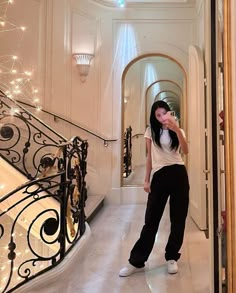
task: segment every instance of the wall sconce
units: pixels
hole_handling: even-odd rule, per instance
[[[76,61],[76,64],[79,70],[80,78],[81,82],[85,82],[89,72],[90,64],[91,61],[94,56],[95,55],[83,53],[77,53],[73,54],[73,56]]]

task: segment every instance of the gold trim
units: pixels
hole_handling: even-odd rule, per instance
[[[235,244],[236,246],[235,237],[235,202],[234,186],[233,149],[233,104],[232,89],[231,46],[231,9],[230,0],[225,0],[223,9],[224,21],[223,40],[224,62],[224,74],[225,114],[225,170],[226,174],[225,178],[226,202],[226,211],[227,233],[227,292],[230,293],[236,292],[236,271]]]
[[[128,63],[123,72],[122,77],[122,88],[121,93],[122,95],[121,100],[122,98],[121,105],[121,152],[120,173],[120,186],[123,186],[123,147],[124,127],[124,81],[127,73],[129,69],[133,64],[142,59],[149,57],[163,57],[168,59],[176,63],[181,69],[183,73],[184,77],[184,81],[186,84],[184,92],[184,95],[182,96],[183,100],[182,103],[180,100],[180,107],[181,111],[183,114],[183,128],[185,129],[186,135],[187,137],[188,135],[187,120],[187,74],[184,68],[181,64],[181,63],[172,57],[168,55],[160,53],[150,53],[148,54],[144,54],[139,56],[135,58],[129,63]],[[186,160],[186,167],[187,165],[187,158]]]

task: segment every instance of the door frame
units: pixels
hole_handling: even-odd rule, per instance
[[[231,21],[231,0],[223,0],[223,54],[224,62],[223,66],[224,98],[224,121],[225,173],[225,191],[226,213],[227,232],[226,233],[227,245],[226,243],[227,262],[226,266],[227,274],[226,279],[227,293],[231,293],[236,292],[236,237],[235,214],[235,205],[234,174],[234,144],[233,115],[232,75],[231,29],[232,26]],[[217,8],[215,0],[211,0],[211,76],[212,127],[212,179],[213,211],[213,253],[214,257],[213,261],[214,269],[214,293],[220,292],[221,282],[220,268],[219,267],[220,262],[219,258],[221,254],[219,252],[219,220],[220,216],[219,211],[219,200],[218,195],[220,191],[219,189],[219,180],[218,147],[218,140],[219,140],[217,128],[218,127],[217,98],[217,45],[216,41],[217,37],[216,25],[217,21]]]
[[[224,66],[224,84],[225,92],[224,90],[225,100],[224,98],[225,104],[224,106],[225,110],[225,116],[224,120],[225,126],[225,155],[226,189],[225,187],[226,195],[226,215],[227,231],[226,235],[227,239],[227,292],[230,293],[236,292],[236,249],[235,212],[235,201],[234,178],[234,168],[233,164],[234,160],[234,147],[235,147],[233,143],[234,139],[233,122],[233,106],[232,83],[232,63],[231,40],[231,0],[224,0],[223,11],[224,24],[223,37]]]

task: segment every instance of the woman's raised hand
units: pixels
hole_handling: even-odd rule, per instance
[[[176,132],[177,129],[178,131],[178,127],[179,128],[174,116],[171,115],[171,111],[168,111],[165,115],[166,117],[163,123],[163,125],[164,125],[169,129]]]

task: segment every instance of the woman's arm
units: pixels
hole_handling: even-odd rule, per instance
[[[169,117],[171,118],[167,118],[164,124],[169,129],[175,132],[178,138],[181,150],[184,155],[188,154],[188,145],[186,139],[183,134],[181,130],[178,126],[176,122],[173,117]]]
[[[151,139],[147,138],[146,139],[147,156],[146,163],[146,171],[144,184],[144,188],[145,192],[148,192],[148,194],[151,190],[150,189],[150,177],[152,168],[151,153]]]
[[[178,126],[176,130],[174,130],[176,133],[179,141],[180,147],[183,153],[184,154],[186,154],[184,155],[188,154],[188,145],[186,140],[180,128]]]

